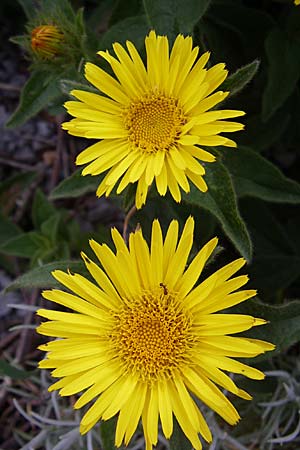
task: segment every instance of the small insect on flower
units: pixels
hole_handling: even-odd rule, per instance
[[[51,59],[59,53],[61,44],[64,38],[64,34],[60,31],[58,27],[54,25],[40,25],[32,30],[31,35],[31,47],[34,53],[39,57],[46,59]]]
[[[141,418],[147,450],[157,443],[159,418],[166,439],[173,434],[173,414],[195,450],[202,450],[199,434],[209,443],[212,439],[211,432],[196,402],[195,397],[216,412],[230,424],[236,424],[240,418],[238,412],[222,391],[223,388],[241,398],[250,400],[251,396],[237,386],[226,372],[241,374],[259,381],[265,377],[262,372],[234,359],[253,357],[273,349],[273,345],[262,340],[232,335],[265,324],[265,320],[247,315],[218,312],[255,296],[256,290],[239,290],[249,279],[244,275],[231,278],[246,262],[241,258],[223,267],[196,285],[205,264],[217,245],[217,238],[210,240],[187,266],[187,262],[193,243],[194,220],[190,217],[186,222],[181,237],[178,238],[178,221],[172,220],[164,240],[158,219],[153,222],[150,249],[144,238],[141,229],[130,234],[128,247],[116,229],[112,229],[112,238],[116,248],[115,253],[105,244],[101,245],[93,240],[89,243],[100,263],[101,267],[82,254],[87,269],[96,282],[92,282],[80,275],[55,270],[52,275],[72,293],[55,289],[42,292],[44,298],[75,311],[69,312],[41,309],[37,313],[48,320],[37,327],[40,334],[61,338],[38,347],[47,352],[47,357],[39,363],[40,368],[53,369],[52,376],[60,379],[50,386],[49,391],[58,390],[63,397],[84,391],[73,407],[79,409],[96,399],[82,417],[80,428],[82,434],[86,433],[99,421],[118,415],[115,436],[115,446],[129,443]]]
[[[162,283],[160,283],[160,287],[162,287],[163,291],[165,296],[168,295],[168,290],[166,286]]]
[[[82,170],[82,175],[97,175],[107,172],[97,191],[98,196],[109,195],[118,181],[117,194],[121,193],[130,183],[137,183],[136,198],[136,205],[138,209],[145,203],[149,187],[155,182],[159,194],[164,196],[168,189],[176,202],[181,202],[181,189],[186,193],[190,191],[189,180],[201,191],[207,191],[207,186],[203,177],[205,173],[204,166],[198,161],[213,162],[216,158],[201,146],[221,146],[236,147],[236,143],[227,137],[219,134],[243,130],[243,125],[236,122],[223,120],[244,115],[244,111],[234,110],[210,110],[226,98],[230,92],[215,91],[227,77],[224,63],[216,64],[209,69],[205,68],[210,56],[208,51],[198,58],[199,48],[193,46],[192,38],[178,35],[171,50],[166,36],[158,36],[152,30],[145,40],[147,59],[146,67],[132,42],[126,41],[126,49],[118,43],[113,44],[114,57],[107,51],[97,53],[109,63],[115,76],[111,76],[98,66],[87,62],[85,69],[85,78],[99,90],[99,94],[75,89],[71,93],[78,101],[69,101],[65,103],[66,110],[76,118],[63,124],[63,128],[73,135],[100,140],[79,154],[76,161],[78,165],[89,164]]]

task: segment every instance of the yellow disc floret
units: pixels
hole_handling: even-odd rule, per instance
[[[170,378],[174,368],[178,368],[185,358],[192,338],[191,333],[191,321],[187,313],[183,311],[175,296],[160,289],[156,293],[146,292],[136,300],[126,303],[118,315],[112,338],[114,345],[124,362],[128,372],[137,373],[142,380],[152,383],[158,379]]]
[[[178,105],[178,101],[174,98],[165,96],[158,93],[149,93],[142,98],[131,103],[127,111],[125,118],[125,126],[128,130],[129,140],[134,146],[146,152],[155,153],[160,150],[168,151],[173,145],[177,144],[181,133],[182,126],[187,122],[182,109]]]

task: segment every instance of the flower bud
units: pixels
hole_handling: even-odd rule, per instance
[[[38,57],[46,59],[50,59],[54,57],[60,53],[61,44],[64,38],[64,35],[57,26],[53,25],[40,25],[32,30],[31,35],[31,47],[33,51]]]

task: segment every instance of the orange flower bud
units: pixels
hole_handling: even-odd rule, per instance
[[[51,58],[58,54],[60,50],[60,45],[63,40],[64,36],[57,26],[53,25],[42,25],[33,29],[31,33],[31,47],[34,52],[40,57],[47,59]]]

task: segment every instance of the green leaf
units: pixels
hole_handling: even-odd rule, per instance
[[[25,35],[17,35],[19,36],[14,36],[9,38],[9,41],[20,46],[24,48],[26,48],[26,45],[28,45],[28,37]]]
[[[58,16],[61,20],[65,21],[69,21],[73,22],[75,19],[75,14],[73,9],[69,0],[41,0],[41,11],[42,9],[44,15],[54,16]]]
[[[300,340],[300,300],[294,300],[284,305],[276,306],[263,303],[257,300],[248,300],[240,305],[231,309],[230,312],[252,315],[267,320],[269,323],[263,326],[254,328],[249,335],[256,337],[254,338],[265,340],[274,343],[276,346],[275,350],[266,354],[258,359],[273,357],[274,355],[284,351],[290,346],[294,344]]]
[[[60,91],[57,78],[44,71],[36,71],[31,74],[31,76],[26,83],[22,91],[18,108],[16,110],[7,122],[6,127],[13,128],[21,125],[39,112],[61,94]]]
[[[224,81],[220,87],[220,90],[226,91],[230,91],[230,96],[234,95],[240,91],[253,79],[257,72],[260,64],[259,60],[254,60],[254,61],[238,69],[235,73],[231,75]]]
[[[4,359],[0,359],[0,376],[7,376],[15,380],[18,380],[25,379],[31,376],[34,371],[27,372],[27,371],[19,369],[10,364],[6,361]]]
[[[170,438],[170,450],[192,450],[192,446],[190,442],[187,438],[185,434],[180,427],[176,419],[174,419],[173,424],[173,432]]]
[[[37,189],[35,195],[33,202],[32,211],[32,218],[35,228],[40,229],[41,225],[48,219],[56,212],[56,210],[52,203],[49,202],[49,201],[43,192],[39,189]]]
[[[178,220],[181,230],[189,216],[193,217],[195,222],[194,239],[195,249],[201,249],[207,241],[216,235],[215,229],[216,227],[216,219],[210,212],[194,204],[183,202],[178,204],[174,202],[169,194],[165,197],[160,196],[158,193],[151,189],[146,204],[140,211],[138,209],[130,221],[130,230],[135,229],[139,224],[143,224],[143,233],[147,241],[151,237],[152,225],[153,221],[159,217],[160,224],[164,234],[172,220]],[[150,197],[152,193],[153,198]]]
[[[41,230],[42,234],[48,238],[49,238],[50,242],[54,244],[56,243],[59,227],[60,222],[61,218],[61,214],[57,212],[48,218],[41,226]]]
[[[111,4],[112,12],[111,16],[109,20],[109,28],[114,24],[129,17],[140,15],[144,15],[144,11],[142,3],[140,0],[127,0],[125,3],[124,0],[116,0],[112,6]]]
[[[79,197],[87,193],[91,192],[95,192],[97,188],[104,176],[103,175],[95,176],[89,176],[91,175],[83,176],[81,174],[81,168],[69,177],[62,181],[51,193],[49,198],[53,200],[64,198],[74,198]]]
[[[240,147],[232,151],[224,151],[223,156],[223,161],[231,174],[236,193],[240,197],[249,196],[259,198],[266,201],[278,203],[285,203],[300,204],[300,185],[294,181],[289,179],[283,175],[279,169],[261,155],[249,148],[244,147]]]
[[[125,45],[126,40],[130,40],[135,44],[137,48],[142,48],[144,43],[145,36],[149,31],[149,26],[146,19],[146,15],[137,16],[129,17],[123,20],[118,22],[114,25],[110,27],[108,31],[101,37],[99,44],[99,49],[105,50],[110,48],[114,42],[118,42]]]
[[[49,288],[62,287],[54,278],[50,273],[55,270],[60,270],[67,271],[68,269],[73,272],[77,272],[83,274],[87,273],[83,261],[74,261],[68,260],[66,261],[58,261],[46,264],[40,267],[35,268],[28,272],[20,276],[6,287],[5,292],[21,288]]]
[[[217,28],[221,45],[217,45],[219,50],[216,57],[216,61],[226,61],[228,64],[230,60],[222,58],[222,41],[225,30],[233,32],[235,37],[235,42],[232,42],[232,46],[231,51],[240,48],[239,56],[236,61],[240,63],[242,57],[245,55],[245,61],[253,59],[262,54],[265,38],[269,31],[275,26],[275,22],[271,15],[267,14],[262,8],[258,9],[254,5],[250,7],[246,7],[235,0],[231,4],[226,0],[220,0],[212,2],[204,22],[204,27],[207,22],[211,22]],[[215,48],[210,46],[215,53]],[[227,47],[223,51],[228,52]],[[255,33],[254,30],[254,23],[255,25]]]
[[[24,233],[10,239],[4,243],[0,247],[0,252],[5,254],[10,255],[27,258],[31,258],[35,252],[39,249],[41,244],[43,244],[43,240],[38,232],[29,232],[28,233]]]
[[[208,191],[203,193],[193,186],[191,186],[191,193],[183,195],[184,201],[188,203],[193,204],[208,210],[217,218],[225,233],[235,246],[242,256],[249,260],[251,259],[252,251],[252,244],[245,224],[239,213],[235,194],[230,176],[225,166],[220,162],[215,162],[208,166],[205,178],[208,186]]]
[[[86,8],[85,12],[85,16],[86,26],[87,30],[95,30],[99,25],[103,19],[103,18],[108,16],[108,15],[112,14],[112,11],[116,3],[116,0],[103,0],[100,2],[98,2],[93,5],[93,8]]]
[[[207,10],[212,0],[163,0],[165,1],[157,0],[143,0],[144,6],[149,24],[158,34],[167,34],[172,41],[178,33],[192,34],[194,27]]]
[[[22,233],[21,229],[12,221],[7,217],[0,212],[0,247],[7,241],[10,239],[19,235]]]
[[[272,145],[277,143],[291,122],[292,112],[287,106],[278,110],[267,122],[263,122],[260,114],[252,115],[245,118],[245,133],[242,133],[239,137],[239,143],[250,147],[258,151],[262,151],[271,147]]]
[[[262,116],[266,122],[292,93],[300,77],[300,42],[292,38],[283,31],[277,29],[270,33],[266,40],[266,52],[269,64],[268,77],[268,81],[263,95]]]
[[[95,93],[96,93],[100,92],[95,88],[88,84],[83,82],[80,82],[64,78],[60,80],[59,84],[62,92],[63,93],[70,96],[70,91],[75,90],[82,90]]]
[[[300,274],[300,257],[291,232],[287,233],[286,228],[286,223],[281,224],[265,202],[257,199],[246,198],[241,201],[240,205],[242,214],[246,222],[251,235],[255,252],[252,264],[248,267],[248,272],[253,283],[253,285],[266,295],[273,299],[298,278]]]
[[[26,16],[29,20],[32,19],[35,14],[36,10],[35,0],[18,0],[18,2],[21,6],[23,9]]]
[[[114,437],[117,421],[116,417],[112,417],[112,418],[106,421],[102,421],[101,423],[100,432],[102,442],[104,450],[115,450],[116,448],[114,444],[115,439]]]

